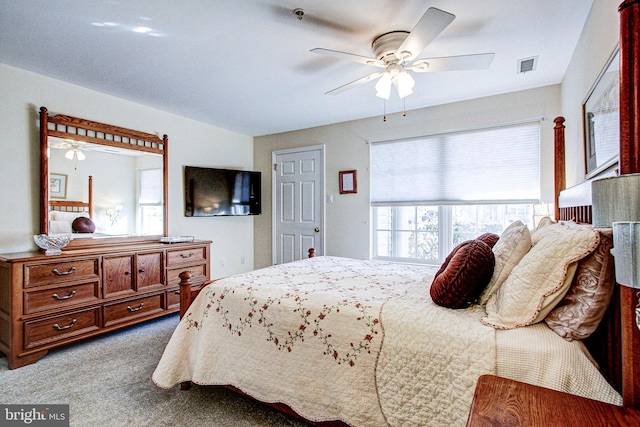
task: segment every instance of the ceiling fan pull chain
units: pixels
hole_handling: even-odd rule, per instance
[[[386,114],[386,101],[387,100],[383,99],[383,120],[385,123],[387,119]]]
[[[406,100],[407,99],[403,98],[403,117],[406,117]]]

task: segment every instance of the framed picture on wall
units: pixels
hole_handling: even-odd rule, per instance
[[[620,132],[619,119],[619,94],[620,62],[619,47],[617,47],[608,61],[605,67],[598,77],[583,104],[583,118],[586,177],[590,178],[607,169],[618,161]]]
[[[357,170],[350,170],[346,171],[339,171],[339,182],[340,186],[339,190],[340,194],[357,193]]]
[[[66,199],[67,195],[67,174],[51,173],[49,175],[49,196],[52,198]]]

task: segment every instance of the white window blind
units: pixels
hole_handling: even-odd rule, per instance
[[[146,170],[140,170],[140,189],[139,204],[161,204],[163,197],[163,169],[148,169]]]
[[[375,206],[431,204],[436,205],[452,204],[507,203],[535,203],[539,201],[540,193],[539,177],[540,149],[539,122],[528,123],[383,142],[371,143],[371,203]]]

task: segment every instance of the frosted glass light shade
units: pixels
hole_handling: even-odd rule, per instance
[[[404,71],[397,76],[397,82],[398,94],[401,99],[413,93],[413,88],[415,85],[414,79],[410,76],[408,72]]]
[[[375,87],[376,91],[376,96],[383,99],[388,100],[390,96],[391,90],[391,77],[389,73],[384,73],[378,80]]]
[[[614,256],[616,280],[618,283],[635,288],[640,288],[640,222],[613,222],[613,232]]]
[[[633,221],[640,221],[640,174],[627,174],[596,180],[592,182],[592,222],[595,227],[612,227],[612,222]]]
[[[76,148],[72,148],[67,151],[64,157],[70,160],[73,160],[74,158],[78,160],[85,160],[86,156],[80,149]]]

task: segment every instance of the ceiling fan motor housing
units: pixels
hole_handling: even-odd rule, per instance
[[[398,57],[396,56],[396,52],[410,33],[406,31],[393,31],[381,35],[375,38],[372,43],[372,47],[376,58],[386,63],[394,62],[398,62]]]

